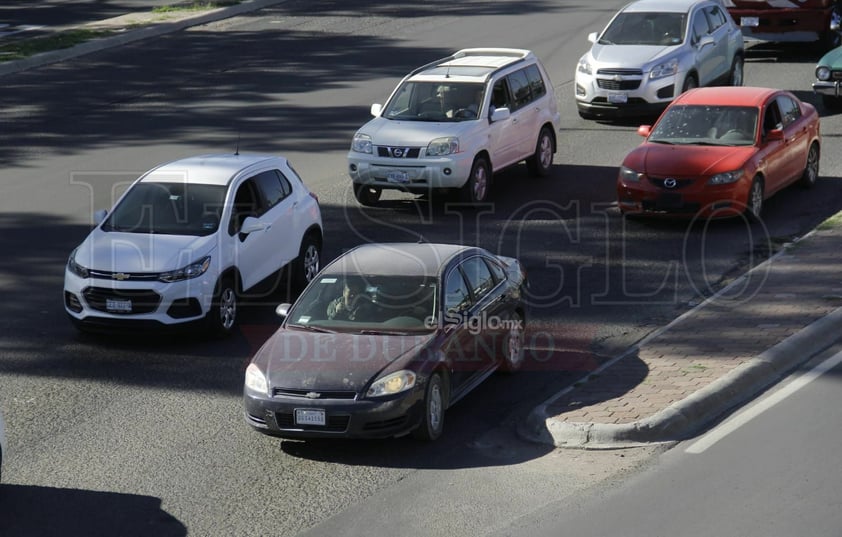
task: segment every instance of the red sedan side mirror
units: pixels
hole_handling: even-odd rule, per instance
[[[766,133],[766,141],[784,140],[784,134],[782,129],[774,129]]]
[[[648,137],[651,131],[651,125],[640,125],[637,131],[638,135],[642,136],[643,137]]]

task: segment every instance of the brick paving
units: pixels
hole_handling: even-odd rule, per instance
[[[578,386],[550,402],[545,414],[559,423],[630,424],[644,420],[706,387],[780,342],[834,311],[842,305],[842,229],[829,225],[823,226],[796,243],[788,245],[778,254],[733,283],[722,292],[644,340],[631,352],[603,367]]]

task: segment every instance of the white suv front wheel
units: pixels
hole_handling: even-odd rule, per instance
[[[210,309],[207,315],[207,320],[211,333],[218,336],[228,336],[233,330],[237,321],[237,289],[234,279],[230,276],[224,276],[217,284]]]
[[[485,157],[478,156],[474,161],[467,181],[461,189],[460,194],[461,200],[466,203],[475,204],[484,202],[488,196],[491,180],[491,176],[490,167]]]

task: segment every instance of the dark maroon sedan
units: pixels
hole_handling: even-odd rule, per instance
[[[498,369],[515,372],[524,360],[523,342],[526,314],[526,275],[518,259],[495,255],[481,248],[457,245],[421,243],[382,243],[358,246],[333,261],[308,286],[293,306],[283,304],[277,308],[284,323],[256,354],[246,370],[244,392],[245,418],[250,425],[268,435],[290,438],[344,437],[349,438],[375,438],[409,434],[432,441],[442,435],[445,410]]]

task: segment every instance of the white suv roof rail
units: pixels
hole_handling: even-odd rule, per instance
[[[468,49],[462,49],[446,57],[438,59],[415,69],[408,74],[405,79],[451,60],[472,56],[496,56],[511,57],[515,59],[526,59],[531,55],[531,51],[523,49],[501,48],[470,48]]]

